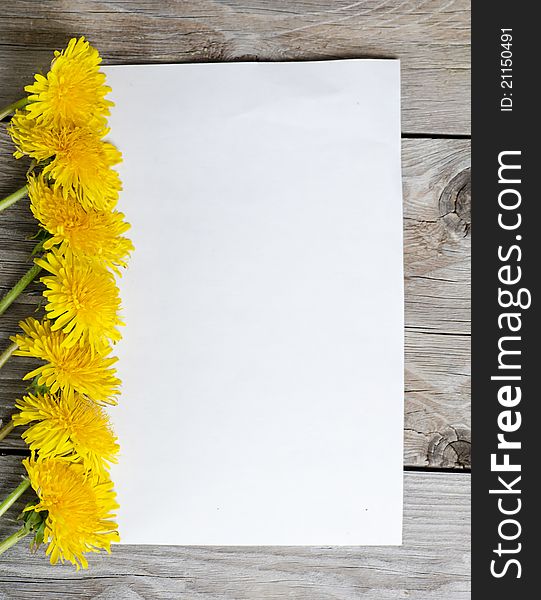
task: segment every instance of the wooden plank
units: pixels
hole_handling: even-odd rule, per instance
[[[405,475],[404,545],[400,547],[270,547],[247,548],[122,546],[114,548],[112,556],[91,556],[89,571],[76,574],[71,566],[50,566],[41,551],[32,557],[24,543],[6,553],[0,562],[0,597],[21,600],[72,598],[124,600],[181,598],[185,600],[263,600],[267,599],[326,600],[333,598],[344,600],[387,600],[409,597],[420,600],[469,599],[470,475],[461,473],[410,472]],[[21,472],[20,460],[15,457],[0,457],[1,482],[0,493],[1,497],[16,484]],[[2,538],[18,527],[11,519],[0,521],[0,534]],[[174,508],[167,502],[157,504],[156,510],[167,511],[169,519]]]
[[[3,4],[0,25],[0,106],[17,99],[24,84],[30,80],[34,71],[47,68],[52,49],[63,47],[70,36],[84,34],[98,47],[109,64],[249,60],[297,60],[357,57],[384,57],[401,58],[402,64],[403,131],[413,133],[470,134],[470,2],[466,0],[417,0],[409,2],[336,0],[332,2],[321,0],[253,0],[248,3],[238,0],[164,0],[157,2],[142,0],[72,0],[68,3],[37,2],[33,0],[18,0]]]
[[[403,140],[406,330],[405,465],[462,468],[469,465],[470,445],[469,392],[469,313],[470,301],[469,278],[470,269],[469,202],[469,142],[465,140]],[[28,269],[28,257],[34,242],[29,239],[36,228],[26,203],[22,202],[0,215],[0,293],[4,292]],[[24,385],[21,379],[33,363],[28,359],[14,358],[0,371],[0,418],[6,418],[11,412],[14,397],[24,392]],[[2,317],[0,336],[0,350],[6,346],[8,336],[16,333],[19,320],[34,312],[40,301],[39,284],[35,284]],[[24,165],[10,157],[10,145],[4,131],[0,135],[0,167],[4,175],[0,184],[0,193],[6,194],[24,182]],[[20,439],[14,436],[2,442],[2,447],[23,447]],[[460,215],[449,210],[449,198],[459,197]]]
[[[403,140],[405,306],[406,335],[405,344],[405,465],[463,468],[470,466],[470,256],[471,250],[470,223],[471,190],[469,165],[470,157],[470,142],[465,140]]]

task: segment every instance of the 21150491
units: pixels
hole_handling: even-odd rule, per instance
[[[513,94],[511,90],[513,89],[513,76],[512,67],[513,63],[512,42],[512,29],[501,29],[500,40],[500,86],[503,91],[500,101],[500,110],[504,112],[511,112],[513,109]]]

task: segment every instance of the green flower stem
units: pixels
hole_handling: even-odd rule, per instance
[[[18,347],[17,343],[13,343],[0,354],[0,369],[1,369]]]
[[[5,426],[0,429],[0,441],[1,441],[11,433],[11,431],[15,428],[15,424],[11,418],[10,418],[8,422]]]
[[[27,195],[28,189],[27,184],[15,192],[1,200],[0,201],[0,212],[6,209]]]
[[[11,290],[6,293],[4,297],[0,301],[0,315],[2,315],[6,310],[21,293],[35,278],[41,270],[40,266],[34,264],[30,270],[15,284]]]
[[[27,105],[29,101],[27,97],[25,97],[7,106],[0,110],[0,120],[7,116],[13,114],[17,109],[22,108]]]
[[[4,500],[0,505],[0,516],[2,516],[18,499],[30,486],[30,481],[25,478]]]
[[[0,543],[0,555],[1,555],[29,534],[30,532],[23,527],[5,539]]]

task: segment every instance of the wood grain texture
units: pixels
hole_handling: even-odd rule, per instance
[[[446,467],[462,468],[469,466],[470,447],[469,386],[470,235],[467,208],[469,204],[469,142],[465,140],[403,140],[403,151],[406,329],[405,465],[415,466]],[[0,215],[0,294],[10,288],[29,266],[28,258],[34,243],[30,238],[36,227],[25,200]],[[0,372],[0,419],[11,415],[12,400],[24,391],[23,375],[31,369],[32,360],[15,357]],[[8,336],[16,333],[19,320],[38,311],[41,300],[39,284],[33,284],[3,316],[0,334],[0,350],[8,345]],[[4,129],[0,134],[0,167],[4,175],[0,184],[0,193],[6,194],[24,181],[24,164],[11,158],[11,146]],[[1,443],[0,447],[23,448],[22,442],[15,434]],[[454,196],[461,197],[462,217],[448,208]]]
[[[406,337],[405,342],[405,465],[464,468],[470,466],[470,259],[471,246],[470,231],[470,142],[465,140],[404,140],[403,147],[405,304]]]
[[[0,559],[0,600],[56,599],[60,598],[114,600],[158,599],[207,600],[331,600],[384,600],[404,598],[419,600],[466,600],[469,596],[469,546],[470,524],[469,474],[412,472],[405,475],[404,545],[400,547],[269,547],[247,548],[117,546],[111,556],[90,556],[90,571],[76,573],[71,566],[50,566],[41,551],[34,557],[30,556],[25,541]],[[16,484],[21,472],[20,458],[0,457],[0,470],[2,474],[1,497]],[[0,522],[0,537],[12,531],[18,526],[12,519]],[[173,507],[168,503],[169,519]]]
[[[243,548],[118,547],[112,556],[92,557],[90,572],[77,573],[70,567],[51,567],[43,556],[30,557],[26,546],[18,547],[0,559],[0,600],[75,599],[130,600],[136,599],[229,600],[297,599],[302,600],[387,600],[405,598],[420,600],[469,599],[469,474],[456,472],[469,464],[469,274],[470,231],[469,142],[465,140],[408,139],[403,144],[406,319],[405,464],[427,467],[453,467],[453,473],[405,472],[404,547],[379,548]],[[62,47],[70,36],[84,34],[100,48],[107,64],[252,60],[302,60],[356,57],[394,57],[402,60],[402,131],[409,134],[467,135],[470,131],[470,97],[469,0],[336,0],[328,3],[321,0],[167,0],[14,0],[3,5],[0,26],[0,106],[17,99],[36,70],[46,70],[53,49]],[[35,225],[25,201],[0,216],[0,295],[29,267]],[[9,414],[13,399],[25,389],[20,379],[33,363],[18,357],[0,372],[0,418]],[[22,317],[39,313],[40,285],[34,283],[0,321],[0,351]],[[0,198],[24,183],[24,165],[13,160],[4,129],[0,126]],[[20,457],[4,456],[0,458],[0,498],[20,479]],[[22,452],[22,442],[13,437],[1,444],[5,451]],[[11,518],[0,521],[0,537],[17,527]],[[168,500],[162,508],[174,516],[174,505]]]
[[[417,0],[411,1],[355,0],[269,0],[163,0],[152,2],[145,0],[43,0],[16,0],[3,3],[0,24],[0,106],[19,98],[19,92],[38,66],[45,70],[53,49],[63,47],[70,36],[84,34],[98,47],[109,64],[241,60],[299,60],[359,57],[385,57],[400,58],[402,62],[403,131],[413,133],[466,134],[470,133],[470,2],[466,0]]]

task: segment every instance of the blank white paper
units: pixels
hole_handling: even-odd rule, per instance
[[[110,411],[121,446],[119,464],[111,471],[120,502],[119,525],[122,543],[197,545],[360,545],[401,544],[403,433],[403,294],[399,92],[399,62],[384,60],[346,60],[323,62],[126,66],[105,68],[114,101],[110,138],[125,156],[119,170],[124,186],[119,206],[129,220],[136,250],[120,283],[126,327],[116,349],[123,386],[119,405]]]

